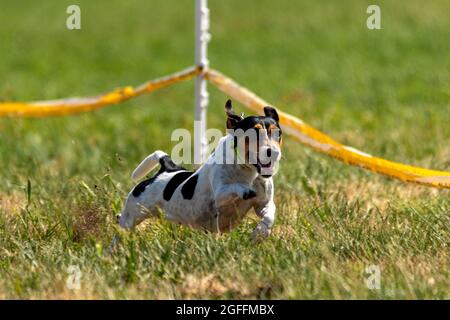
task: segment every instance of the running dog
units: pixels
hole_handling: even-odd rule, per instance
[[[268,106],[264,108],[264,116],[252,116],[244,117],[233,112],[231,100],[225,104],[227,135],[220,140],[216,148],[203,165],[193,172],[175,164],[167,154],[161,151],[156,151],[143,160],[131,175],[134,180],[141,179],[159,164],[161,168],[154,176],[139,183],[128,195],[122,214],[118,218],[119,225],[124,229],[131,230],[146,218],[162,214],[167,220],[195,228],[218,232],[226,232],[236,227],[252,207],[261,219],[252,234],[253,240],[260,240],[270,235],[275,218],[274,189],[272,177],[276,172],[281,155],[281,130],[276,109]]]

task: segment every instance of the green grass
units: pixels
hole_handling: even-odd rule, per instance
[[[271,239],[253,246],[249,236],[257,221],[253,213],[234,231],[223,235],[208,234],[156,220],[145,224],[135,234],[123,235],[123,242],[112,257],[103,255],[116,231],[114,220],[132,183],[128,177],[140,160],[155,149],[171,150],[170,134],[174,128],[193,128],[193,82],[185,82],[125,103],[76,117],[40,119],[0,119],[0,298],[282,298],[433,299],[450,298],[450,204],[448,191],[404,184],[344,164],[315,153],[286,136],[281,170],[275,179],[278,216]],[[450,26],[448,1],[377,1],[382,11],[382,30],[370,31],[365,26],[369,1],[232,1],[210,1],[212,38],[210,56],[212,66],[228,74],[283,110],[290,112],[342,142],[387,159],[442,170],[450,170]],[[193,64],[193,1],[77,1],[82,10],[82,31],[68,31],[65,27],[66,9],[73,1],[2,1],[0,3],[0,100],[37,100],[97,94],[122,85],[135,85]],[[224,128],[223,104],[227,97],[211,87],[209,127]],[[364,270],[369,264],[381,267],[381,290],[368,290]],[[65,286],[70,265],[78,266],[82,273],[80,290],[72,291]]]

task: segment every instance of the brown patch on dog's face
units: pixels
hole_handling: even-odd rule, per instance
[[[240,121],[236,126],[234,130],[238,145],[244,146],[246,148],[240,148],[241,151],[246,154],[246,159],[250,153],[258,154],[263,149],[268,147],[273,148],[280,149],[280,138],[281,130],[276,122],[270,118],[262,116],[249,116]]]
[[[272,175],[273,167],[279,159],[281,154],[281,129],[279,123],[279,118],[276,110],[271,107],[264,107],[265,116],[251,116],[244,118],[235,114],[232,109],[231,102],[228,101],[225,108],[227,116],[227,129],[233,129],[232,133],[235,135],[235,146],[244,157],[245,163],[254,165],[260,174],[268,177]],[[269,174],[262,174],[264,168]]]

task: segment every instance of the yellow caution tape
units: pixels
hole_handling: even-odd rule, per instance
[[[249,108],[260,113],[268,103],[249,90],[241,86],[231,79],[215,70],[204,71],[201,67],[192,67],[176,73],[150,81],[136,88],[129,86],[112,91],[96,97],[84,98],[73,98],[57,100],[26,103],[16,102],[8,102],[0,103],[0,116],[21,117],[39,117],[67,115],[90,111],[109,105],[119,103],[140,95],[151,92],[178,82],[189,79],[203,72],[207,79],[225,93]],[[360,167],[407,182],[411,182],[433,187],[450,188],[450,172],[431,170],[394,162],[372,156],[349,146],[342,145],[325,134],[308,125],[298,118],[278,110],[283,130],[292,135],[304,144],[318,151],[334,157],[343,162]]]
[[[147,82],[136,88],[129,86],[117,89],[112,91],[95,97],[83,98],[71,98],[58,100],[34,102],[27,103],[23,102],[6,102],[0,103],[0,116],[21,117],[36,117],[59,116],[91,111],[109,105],[119,103],[140,95],[151,92],[170,85],[174,83],[189,79],[194,76],[202,72],[202,68],[198,67],[192,67],[173,74]]]
[[[301,120],[289,114],[278,110],[281,125],[284,131],[298,139],[302,143],[318,151],[333,157],[345,163],[360,167],[403,181],[416,183],[428,186],[444,188],[450,188],[450,172],[431,170],[398,163],[375,157],[351,147],[343,145],[321,132],[305,123]],[[252,110],[258,112],[263,111],[264,106],[271,105],[249,90],[241,86],[231,79],[215,70],[208,70],[206,73],[206,78],[222,91]]]

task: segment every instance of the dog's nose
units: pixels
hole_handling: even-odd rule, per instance
[[[270,147],[267,151],[267,156],[272,159],[278,159],[279,155],[279,151],[275,149],[271,148]]]

